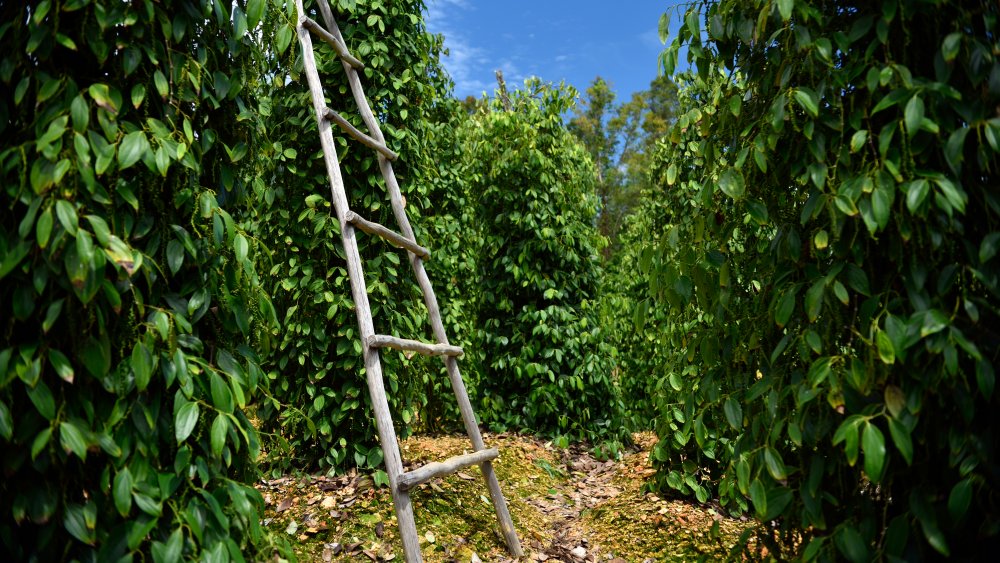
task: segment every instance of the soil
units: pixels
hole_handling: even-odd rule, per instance
[[[616,460],[600,461],[581,448],[561,449],[537,438],[510,434],[484,435],[487,445],[498,447],[502,455],[493,463],[526,554],[520,561],[577,562],[630,562],[719,560],[728,558],[740,535],[752,522],[729,518],[710,506],[664,499],[643,489],[654,473],[648,462],[648,452],[656,440],[652,434],[635,434],[636,448]],[[264,525],[290,543],[300,561],[403,561],[389,489],[375,484],[372,476],[353,472],[342,476],[300,475],[264,480],[257,485],[266,502]],[[507,553],[477,466],[420,486],[411,496],[425,561],[514,561]],[[471,450],[465,436],[414,436],[399,443],[407,469]]]

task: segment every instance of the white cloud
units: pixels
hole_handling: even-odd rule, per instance
[[[472,44],[462,32],[454,26],[454,12],[472,9],[467,0],[430,0],[426,5],[425,20],[429,31],[445,35],[445,46],[449,54],[442,59],[442,63],[455,83],[455,94],[460,97],[471,95],[477,96],[483,92],[491,89],[491,76],[482,76],[482,68],[489,68],[490,59],[485,50]]]

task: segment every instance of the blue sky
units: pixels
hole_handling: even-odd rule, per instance
[[[610,82],[620,101],[627,101],[633,92],[646,89],[657,74],[657,59],[664,46],[660,42],[657,32],[660,15],[669,10],[675,15],[677,0],[465,0],[427,0],[426,18],[428,30],[445,35],[445,45],[451,54],[442,61],[455,83],[455,97],[480,96],[485,92],[492,93],[496,86],[494,70],[502,69],[509,88],[519,85],[529,76],[538,76],[544,80],[557,83],[563,80],[574,86],[582,93],[597,75]]]

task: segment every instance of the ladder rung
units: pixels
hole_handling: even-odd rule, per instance
[[[442,462],[431,462],[415,470],[401,474],[397,481],[397,487],[402,491],[407,491],[434,478],[451,474],[467,467],[495,459],[499,456],[497,448],[489,448],[469,454],[461,455],[446,459]]]
[[[360,60],[351,55],[346,46],[315,21],[303,15],[300,19],[300,24],[314,34],[332,46],[339,56],[345,61],[353,67],[357,69],[363,69],[364,65]]]
[[[461,347],[443,344],[430,344],[414,340],[398,338],[386,335],[373,335],[367,338],[368,346],[374,348],[382,348],[387,347],[399,350],[416,352],[430,356],[438,356],[442,355],[451,356],[460,356],[465,354]]]
[[[368,234],[379,236],[398,247],[403,248],[424,259],[429,258],[430,254],[428,249],[405,237],[399,233],[391,230],[380,224],[368,221],[352,211],[348,211],[346,215],[347,221]]]
[[[363,144],[383,154],[388,160],[393,161],[397,159],[398,155],[386,146],[386,145],[363,133],[356,128],[349,122],[332,109],[326,108],[324,114],[324,118],[334,122],[346,133]]]

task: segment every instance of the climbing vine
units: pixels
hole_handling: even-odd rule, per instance
[[[682,113],[662,144],[655,173],[662,202],[649,211],[663,226],[639,256],[647,280],[642,308],[673,311],[660,335],[674,348],[662,377],[657,449],[661,486],[705,499],[716,496],[732,511],[750,507],[762,522],[760,542],[772,555],[865,561],[877,558],[967,557],[998,534],[995,365],[997,361],[999,203],[995,189],[1000,141],[996,3],[984,2],[917,2],[904,0],[867,4],[783,0],[702,2],[689,11],[661,61],[671,74],[684,45],[695,70],[682,76]]]
[[[119,560],[124,558],[242,560],[267,544],[259,524],[260,495],[248,485],[259,450],[258,434],[243,412],[268,386],[258,358],[269,349],[275,314],[254,268],[253,245],[239,223],[245,188],[237,167],[248,152],[246,125],[242,124],[256,49],[253,32],[265,9],[264,2],[167,1],[111,2],[41,0],[0,5],[0,176],[0,304],[0,439],[4,479],[0,485],[0,549],[8,560]]]

